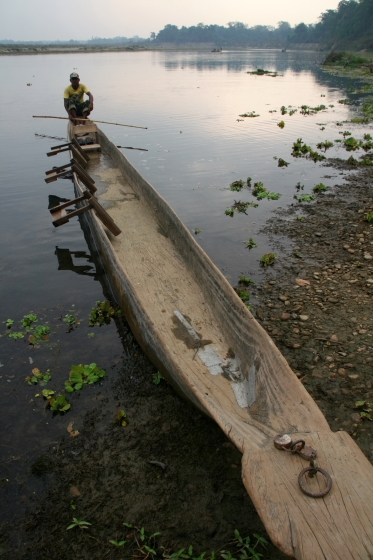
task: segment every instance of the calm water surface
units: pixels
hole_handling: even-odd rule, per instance
[[[339,131],[348,129],[362,136],[355,125],[336,126],[336,122],[350,119],[353,109],[337,102],[347,96],[351,81],[323,74],[319,64],[324,55],[312,52],[254,51],[215,54],[210,52],[161,52],[12,56],[0,58],[2,110],[1,114],[0,239],[0,322],[12,317],[18,324],[22,316],[33,311],[53,327],[50,341],[39,349],[30,348],[25,340],[10,340],[4,335],[0,340],[0,429],[2,433],[1,453],[7,463],[29,451],[38,454],[66,431],[67,420],[61,416],[53,419],[33,397],[37,391],[23,382],[32,367],[51,368],[61,384],[68,374],[68,364],[95,361],[102,367],[111,368],[111,379],[115,379],[115,366],[124,349],[114,324],[97,332],[95,339],[88,339],[87,315],[95,301],[104,297],[79,223],[76,219],[57,229],[52,226],[48,209],[48,195],[73,198],[71,181],[63,180],[47,185],[43,180],[46,169],[67,163],[67,157],[46,158],[46,152],[61,141],[44,139],[35,133],[66,138],[66,120],[33,119],[32,115],[64,115],[62,95],[70,73],[76,69],[95,97],[93,118],[148,127],[148,131],[102,124],[102,128],[118,145],[145,148],[148,152],[125,150],[125,155],[167,200],[190,229],[199,228],[198,241],[234,285],[240,272],[260,278],[259,257],[271,249],[267,239],[259,230],[276,208],[292,203],[296,182],[301,181],[308,193],[320,180],[329,186],[338,181],[336,172],[304,159],[294,159],[291,155],[292,144],[299,137],[315,148],[318,141],[340,139]],[[237,200],[254,200],[248,190],[235,194],[228,189],[231,182],[249,177],[281,195],[281,200],[259,202],[259,208],[249,208],[247,213],[229,218],[223,212]],[[281,105],[297,108],[303,104],[313,106],[325,104],[329,110],[310,116],[279,114]],[[76,310],[85,325],[68,335],[59,318]],[[71,250],[75,270],[59,266],[55,247]],[[280,77],[252,76],[245,73],[258,67],[279,72]],[[98,395],[93,389],[81,396],[81,411]],[[259,247],[248,252],[243,243],[252,236]],[[346,157],[344,148],[332,148],[327,155]],[[259,117],[240,120],[240,113],[257,112]],[[275,156],[291,163],[288,167],[278,168]],[[71,411],[69,421],[81,422],[78,411]],[[285,120],[285,127],[282,131],[276,124]],[[328,173],[337,178],[322,179]]]

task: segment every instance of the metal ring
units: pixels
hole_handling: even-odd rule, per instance
[[[332,485],[332,480],[328,472],[323,469],[319,467],[315,467],[309,466],[311,467],[304,468],[300,473],[298,478],[298,482],[301,489],[305,494],[311,497],[315,498],[319,498],[323,497],[331,491]],[[319,471],[325,478],[327,482],[327,486],[323,491],[314,493],[307,489],[303,480],[303,476],[309,471],[313,471],[314,475]]]
[[[303,440],[296,440],[291,446],[291,452],[294,453],[295,453],[302,450],[305,446],[305,441]],[[297,450],[295,449],[298,444],[300,444],[301,443],[302,445],[299,450],[297,448]]]

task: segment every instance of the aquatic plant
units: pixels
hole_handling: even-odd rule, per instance
[[[281,106],[281,109],[280,110],[282,115],[288,114],[287,113],[287,108],[285,106]]]
[[[19,339],[24,338],[24,334],[21,332],[11,332],[10,334],[9,332],[8,338],[15,339]]]
[[[322,183],[315,185],[312,190],[313,190],[314,193],[321,193],[325,192],[329,190],[329,187],[326,186]]]
[[[334,146],[333,142],[326,140],[328,141],[321,142],[317,144],[317,148],[320,149],[324,149],[324,151],[325,151],[330,148]]]
[[[285,122],[283,121],[279,121],[281,122],[277,123],[277,126],[281,128],[282,130],[285,126]]]
[[[315,199],[315,195],[309,194],[303,194],[301,195],[294,195],[293,199],[294,198],[298,200],[298,202],[311,202]]]
[[[300,190],[304,190],[304,185],[303,185],[299,182],[298,182],[295,187],[299,193]]]
[[[124,427],[128,425],[128,421],[126,420],[127,416],[127,415],[124,409],[118,410],[115,416],[116,422],[120,424],[123,428]]]
[[[105,324],[110,324],[112,318],[116,316],[120,316],[121,312],[119,308],[113,307],[109,300],[102,301],[96,301],[96,305],[91,311],[89,315],[89,326],[93,326],[97,325],[101,327]]]
[[[277,254],[275,253],[269,253],[263,255],[260,260],[260,264],[262,267],[266,267],[274,264],[275,260],[276,260]]]
[[[6,328],[9,329],[11,328],[14,323],[14,320],[10,319],[7,319],[6,322]]]
[[[153,382],[155,385],[159,385],[162,379],[164,379],[164,376],[160,373],[162,372],[157,371],[153,376]]]
[[[245,242],[246,248],[252,249],[250,248],[256,248],[257,246],[257,245],[253,239],[254,238],[250,238],[249,241],[247,241]]]
[[[246,286],[251,285],[255,285],[255,282],[250,278],[243,275],[242,274],[239,278],[239,283]]]
[[[307,156],[308,158],[313,160],[315,163],[323,160],[327,158],[316,151],[312,150],[310,150],[308,156]]]
[[[278,163],[278,167],[286,167],[290,164],[284,160],[285,159],[279,158]]]
[[[338,103],[347,105],[352,103],[352,101],[348,99],[342,99],[338,101]]]
[[[364,217],[365,220],[369,223],[373,223],[373,212],[369,212],[371,213],[367,213]]]
[[[347,150],[350,151],[355,151],[361,147],[363,143],[362,141],[359,141],[354,138],[351,136],[344,141],[344,145]]]
[[[27,332],[31,330],[31,327],[32,323],[38,320],[38,318],[36,315],[32,314],[27,314],[29,315],[25,315],[22,320],[22,324],[25,328]]]
[[[278,193],[271,192],[267,190],[262,182],[256,182],[258,183],[254,183],[254,186],[252,194],[259,200],[261,200],[265,198],[270,199],[276,200],[280,198],[281,195]]]
[[[289,111],[289,116],[291,116],[297,112],[297,109],[293,109]]]
[[[236,292],[242,301],[245,302],[250,300],[250,293],[246,290],[244,290],[236,289]]]
[[[47,370],[45,374],[41,373],[39,369],[35,367],[32,371],[33,376],[28,376],[24,379],[29,385],[44,384],[52,379],[51,375],[50,374],[50,369]]]
[[[259,117],[260,115],[255,113],[255,111],[251,111],[250,113],[246,113],[238,115],[241,117],[251,117],[249,118]]]
[[[229,208],[225,210],[225,214],[231,217],[235,216],[234,215],[234,211],[233,208]]]
[[[201,231],[199,228],[195,228],[194,233],[197,235],[202,232]]]
[[[65,390],[70,393],[77,390],[81,390],[85,384],[92,384],[97,382],[101,380],[106,375],[106,371],[98,367],[96,363],[92,363],[88,365],[72,365],[71,370],[69,376],[69,380],[65,382]]]
[[[63,413],[67,411],[71,408],[71,404],[68,401],[65,395],[59,395],[57,398],[53,397],[49,399],[48,398],[48,403],[51,410],[55,412],[58,412]]]
[[[239,180],[232,182],[230,185],[230,189],[231,191],[235,191],[240,192],[244,186],[244,184],[243,180]]]
[[[311,151],[311,147],[307,145],[303,142],[302,138],[298,138],[296,142],[293,143],[292,156],[295,157],[304,157]]]
[[[78,527],[81,529],[88,529],[88,526],[92,525],[92,524],[86,521],[80,520],[74,517],[73,518],[73,523],[68,526],[67,529],[68,530]]]
[[[250,187],[251,187],[251,183],[252,179],[251,177],[247,177],[247,186]]]

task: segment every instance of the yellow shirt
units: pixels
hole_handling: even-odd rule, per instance
[[[81,104],[84,100],[84,93],[89,93],[90,90],[84,84],[80,83],[78,88],[75,90],[70,84],[64,91],[64,99],[68,99],[72,96],[79,96],[79,101]]]

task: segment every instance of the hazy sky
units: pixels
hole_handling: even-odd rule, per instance
[[[159,0],[0,0],[0,39],[27,40],[48,40],[89,39],[93,36],[107,37],[124,36],[131,37],[136,35],[149,38],[150,32],[158,32],[167,24],[191,26],[198,23],[226,25],[230,21],[240,21],[251,26],[260,24],[267,25],[276,25],[279,20],[287,21],[292,25],[302,22],[315,23],[319,15],[328,9],[336,9],[339,0],[314,0],[310,2],[302,2],[296,0],[209,0]]]

